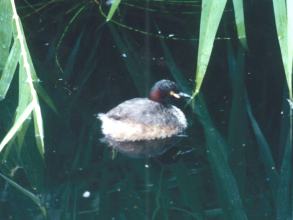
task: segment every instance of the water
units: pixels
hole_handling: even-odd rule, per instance
[[[196,98],[195,103],[176,103],[186,114],[189,125],[184,139],[161,155],[151,158],[134,158],[115,152],[100,140],[102,136],[96,114],[107,111],[126,99],[146,96],[154,81],[165,78],[175,80],[185,93],[193,90],[198,42],[200,11],[200,1],[186,4],[129,1],[122,5],[115,18],[118,23],[106,23],[95,2],[81,3],[56,2],[37,13],[30,15],[33,10],[29,7],[19,8],[32,58],[42,87],[46,90],[56,109],[49,106],[44,98],[40,98],[44,124],[46,153],[43,161],[36,148],[33,125],[29,126],[22,145],[18,146],[16,140],[4,153],[8,155],[1,168],[1,172],[35,195],[40,200],[36,203],[24,192],[1,180],[0,185],[0,219],[111,219],[115,220],[148,219],[206,219],[210,220],[263,219],[274,219],[286,216],[292,205],[292,176],[280,178],[284,159],[288,133],[289,109],[286,94],[286,86],[275,29],[271,5],[266,5],[267,1],[247,2],[247,31],[249,50],[245,52],[239,45],[235,34],[232,9],[229,4],[219,31],[200,96]],[[1,101],[1,138],[7,131],[13,120],[13,114],[17,105],[17,79],[14,79],[5,102]],[[282,203],[287,197],[282,195],[291,195],[289,207]],[[109,6],[102,4],[102,10],[107,12]],[[281,179],[289,191],[279,185]],[[46,210],[46,216],[41,210],[38,204]],[[80,9],[77,19],[71,20]],[[36,18],[43,18],[41,25]]]

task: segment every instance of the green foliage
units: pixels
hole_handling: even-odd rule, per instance
[[[62,219],[196,219],[203,220],[226,219],[292,219],[292,110],[288,105],[287,99],[292,99],[292,33],[292,1],[273,0],[273,10],[267,1],[218,0],[188,1],[167,0],[79,1],[75,2],[61,1],[40,2],[34,0],[19,2],[17,12],[13,1],[1,0],[0,5],[0,57],[1,139],[1,175],[0,195],[5,207],[0,205],[6,212],[0,212],[0,218],[29,219],[35,218]],[[161,157],[148,159],[132,159],[119,154],[113,159],[111,150],[100,141],[100,124],[94,115],[98,112],[104,112],[123,100],[137,96],[146,96],[152,82],[163,78],[169,78],[175,80],[182,91],[193,94],[193,100],[187,104],[178,102],[184,110],[189,121],[188,137]],[[278,36],[271,30],[262,28],[269,26],[260,19],[262,15],[267,23],[274,16]],[[32,212],[15,208],[16,202],[18,207],[28,207]],[[279,41],[280,49],[274,46]],[[197,62],[194,70],[195,53]],[[47,137],[44,142],[44,129]]]
[[[12,9],[10,4],[9,1],[1,1],[0,4],[1,25],[0,34],[1,38],[0,39],[1,50],[0,61],[0,71],[2,72],[4,68],[5,64],[9,54],[9,47],[11,43],[12,37]],[[2,95],[2,93],[0,97],[4,96]]]
[[[273,6],[274,10],[276,27],[282,56],[283,64],[287,81],[287,83],[289,91],[289,95],[291,99],[293,98],[292,81],[293,56],[293,18],[292,14],[293,10],[293,6],[292,1],[278,0],[273,0]]]
[[[14,43],[9,55],[8,59],[6,59],[5,67],[3,69],[1,80],[1,91],[3,91],[1,95],[3,100],[5,96],[14,74],[17,65],[16,60],[19,64],[19,71],[20,79],[19,94],[21,94],[19,99],[20,104],[18,107],[15,122],[0,144],[0,153],[5,145],[14,137],[16,133],[21,127],[25,120],[33,113],[35,125],[35,134],[37,145],[41,155],[44,155],[44,142],[43,140],[44,136],[43,125],[40,107],[34,84],[37,80],[32,62],[26,43],[25,38],[20,19],[19,18],[13,1],[10,2],[6,0],[2,13],[5,18],[8,22],[6,24],[8,30],[12,30],[14,26],[13,37]],[[12,38],[9,34],[3,33],[3,38],[9,38],[3,44],[2,48],[3,50],[2,54],[9,50]],[[8,10],[4,10],[8,8]]]
[[[18,184],[4,175],[0,173],[0,176],[19,191],[32,200],[40,209],[44,217],[46,217],[46,211],[45,207],[43,207],[41,202],[39,198],[35,195],[29,191],[22,187]]]
[[[233,7],[235,15],[235,20],[237,31],[238,38],[242,46],[245,48],[247,47],[246,36],[245,19],[244,15],[243,0],[233,0]]]
[[[195,90],[193,96],[194,97],[199,93],[205,74],[207,69],[211,54],[215,38],[224,10],[227,0],[212,1],[214,0],[203,0],[202,3],[201,21],[200,25],[200,29],[199,44],[197,60],[195,85]]]
[[[293,99],[292,81],[293,67],[293,5],[292,1],[278,0],[273,0],[273,4],[275,19],[276,26],[278,37],[282,57],[283,65],[285,72],[286,79],[289,92],[289,101]],[[277,206],[277,219],[282,219],[286,218],[291,215],[292,218],[292,204],[290,207],[290,203],[292,203],[292,196],[289,195],[292,194],[291,180],[292,182],[292,160],[293,162],[292,153],[292,147],[293,141],[292,137],[293,123],[293,110],[290,106],[290,126],[288,131],[286,131],[286,139],[280,173],[280,177],[278,189]]]
[[[107,19],[105,20],[109,21],[111,20],[114,14],[118,8],[121,1],[122,0],[114,0],[109,11],[108,16],[107,14]]]
[[[23,141],[28,127],[28,123],[33,115],[36,145],[38,153],[37,157],[43,157],[45,149],[44,146],[44,136],[43,121],[39,102],[35,86],[38,82],[30,54],[26,42],[22,25],[17,13],[14,1],[4,0],[0,4],[1,29],[0,34],[1,44],[0,51],[0,61],[1,59],[0,70],[1,75],[0,82],[0,98],[3,103],[7,95],[7,93],[12,84],[13,76],[17,71],[19,77],[18,104],[15,111],[14,121],[11,127],[5,135],[1,135],[2,140],[0,143],[0,151],[2,155],[1,160],[4,161],[13,160],[10,167],[7,165],[8,172],[18,166],[23,165],[25,168],[30,162],[21,164],[22,162],[14,160],[19,156],[23,157],[21,161],[25,161],[23,151],[30,151],[28,146],[23,150],[22,147],[24,146]],[[42,160],[39,164],[36,160],[30,160],[34,165],[39,167],[36,169],[31,169],[32,173],[27,175],[31,181],[31,186],[38,188],[40,190],[42,180],[42,172],[37,172],[35,173],[32,171],[40,169],[43,165]],[[45,210],[38,198],[36,196],[13,181],[1,174],[4,179],[18,190],[31,199],[39,206],[45,216]],[[3,150],[7,144],[10,148],[14,147],[15,149],[8,149],[4,155]],[[17,136],[19,139],[19,147],[15,147],[17,145],[14,141]],[[5,170],[3,166],[0,170]]]

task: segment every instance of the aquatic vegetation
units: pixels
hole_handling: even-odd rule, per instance
[[[20,1],[0,0],[0,201],[0,219],[219,219],[292,219],[292,114],[293,10],[292,1],[280,0],[265,1],[187,0],[94,0],[72,1],[57,0],[45,1]],[[167,150],[158,148],[161,156],[145,159],[133,159],[114,152],[104,143],[99,141],[102,136],[100,129],[101,124],[96,118],[97,112],[105,112],[124,100],[134,97],[145,97],[154,82],[166,78],[175,81],[183,92],[191,94],[193,98],[189,103],[176,103],[183,109],[188,121],[187,135],[178,146]]]

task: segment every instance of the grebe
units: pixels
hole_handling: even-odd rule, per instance
[[[187,121],[183,112],[178,108],[170,104],[170,100],[172,97],[178,99],[182,97],[191,97],[184,93],[180,92],[175,82],[168,80],[160,80],[153,85],[148,98],[134,98],[123,102],[106,113],[102,113],[98,114],[98,118],[102,121],[102,132],[106,138],[110,139],[116,142],[148,141],[160,139],[170,138],[183,132],[187,126]]]

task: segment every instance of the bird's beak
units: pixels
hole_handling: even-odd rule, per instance
[[[181,96],[179,95],[180,94],[173,91],[170,91],[170,96],[171,96],[177,99],[180,99]]]
[[[171,96],[177,99],[180,99],[181,97],[190,98],[191,96],[187,94],[182,92],[178,93],[174,92],[175,91],[170,91],[170,96]]]
[[[191,96],[186,93],[180,92],[179,95],[181,97],[187,98],[191,98]]]

